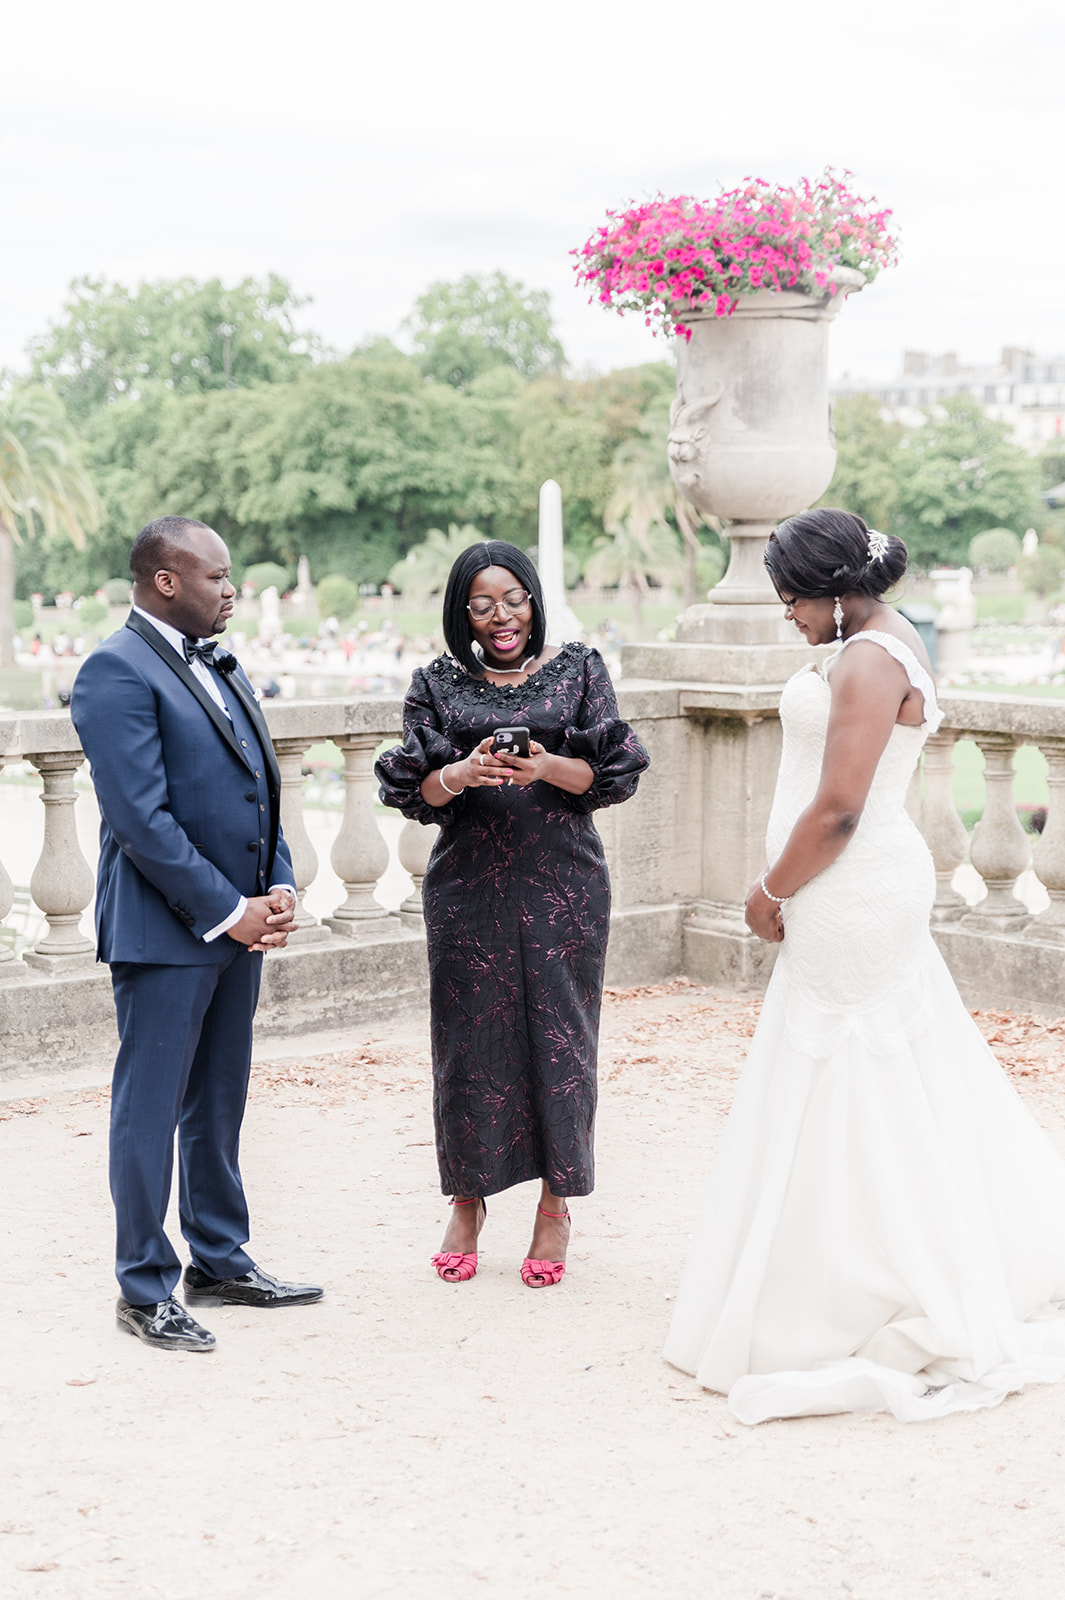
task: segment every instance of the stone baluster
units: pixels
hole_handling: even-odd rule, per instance
[[[273,743],[281,776],[281,824],[291,857],[298,900],[296,914],[298,929],[289,936],[289,944],[318,942],[329,937],[329,932],[305,906],[305,892],[314,880],[318,869],[318,858],[306,828],[303,811],[303,758],[312,741],[310,737],[274,737]]]
[[[11,878],[0,860],[0,925],[4,922],[11,910],[14,900],[14,888]],[[17,972],[24,972],[22,964],[15,960],[14,939],[9,943],[7,939],[0,937],[0,976],[13,975]],[[2,772],[6,758],[4,753],[0,752],[0,772]]]
[[[925,743],[923,763],[925,786],[921,815],[921,829],[933,858],[936,875],[936,894],[932,914],[933,923],[941,923],[957,919],[968,910],[964,897],[952,887],[953,874],[968,856],[969,844],[968,835],[955,807],[952,791],[953,750],[957,735],[952,729],[929,735]]]
[[[422,900],[422,884],[432,849],[439,832],[438,825],[425,825],[409,819],[400,832],[398,850],[399,863],[410,873],[413,883],[412,892],[400,905],[400,919],[404,924],[420,929],[424,927]]]
[[[1030,863],[1031,851],[1030,842],[1017,816],[1013,798],[1013,762],[1015,742],[1010,734],[977,733],[973,736],[985,759],[985,809],[971,840],[970,861],[983,878],[988,894],[964,916],[966,926],[1005,932],[1017,931],[1029,918],[1027,908],[1013,892],[1017,879]]]
[[[1065,739],[1040,740],[1039,747],[1048,762],[1049,799],[1045,825],[1033,851],[1033,866],[1050,897],[1050,905],[1032,920],[1026,931],[1034,938],[1065,942]]]
[[[348,899],[324,922],[333,932],[351,937],[379,932],[373,925],[388,917],[390,913],[375,899],[374,888],[388,865],[389,850],[375,819],[376,783],[373,772],[374,753],[381,736],[376,733],[349,733],[334,738],[344,757],[345,800],[342,821],[330,855],[331,865],[344,886]]]
[[[85,936],[80,927],[81,914],[93,898],[94,877],[80,849],[76,828],[74,775],[85,759],[81,751],[76,749],[28,754],[28,759],[42,776],[45,817],[43,848],[30,880],[31,897],[45,915],[49,929],[24,958],[29,964],[53,974],[92,966],[95,959],[95,941]]]

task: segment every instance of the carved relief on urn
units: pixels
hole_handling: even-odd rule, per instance
[[[732,549],[729,572],[711,595],[714,601],[772,599],[767,579],[759,573],[761,547],[773,523],[814,503],[827,489],[836,465],[828,396],[828,330],[847,293],[862,286],[861,273],[841,272],[838,293],[816,297],[791,291],[750,294],[741,298],[729,318],[697,313],[681,314],[692,338],[677,340],[677,397],[672,406],[668,448],[671,472],[679,491],[703,513],[729,520]],[[745,537],[759,540],[758,563],[754,551],[736,548]]]

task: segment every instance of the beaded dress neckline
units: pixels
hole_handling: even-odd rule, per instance
[[[487,679],[476,679],[448,655],[441,655],[423,669],[427,677],[438,680],[450,697],[467,702],[494,702],[502,704],[512,702],[530,687],[537,693],[554,686],[590,653],[589,648],[578,642],[563,643],[556,655],[518,684],[496,684]]]

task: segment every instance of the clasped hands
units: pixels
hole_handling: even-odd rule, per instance
[[[498,755],[491,753],[492,737],[486,737],[467,758],[449,767],[448,772],[458,772],[465,787],[496,786],[506,783],[524,787],[534,782],[547,778],[551,757],[544,747],[530,738],[530,756],[523,758],[512,754]]]
[[[227,930],[229,937],[245,945],[253,953],[262,953],[285,946],[289,934],[298,927],[294,920],[297,899],[289,890],[277,889],[264,896],[248,898],[244,913],[240,920]]]

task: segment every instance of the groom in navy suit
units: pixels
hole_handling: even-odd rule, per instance
[[[232,616],[234,592],[227,546],[202,522],[168,515],[145,526],[131,549],[134,607],[126,624],[94,650],[77,673],[71,715],[90,764],[102,820],[96,913],[99,958],[110,963],[120,1039],[111,1099],[110,1178],[117,1222],[118,1325],[156,1348],[208,1351],[216,1342],[175,1297],[181,1264],[163,1229],[171,1185],[175,1129],[178,1135],[181,1228],[192,1257],[183,1279],[187,1304],[293,1305],[321,1299],[321,1287],[281,1283],[257,1267],[244,1250],[250,1226],[237,1158],[263,952],[286,944],[296,901],[290,857],[279,824],[280,778],[269,735],[249,682],[233,657],[210,641]]]

